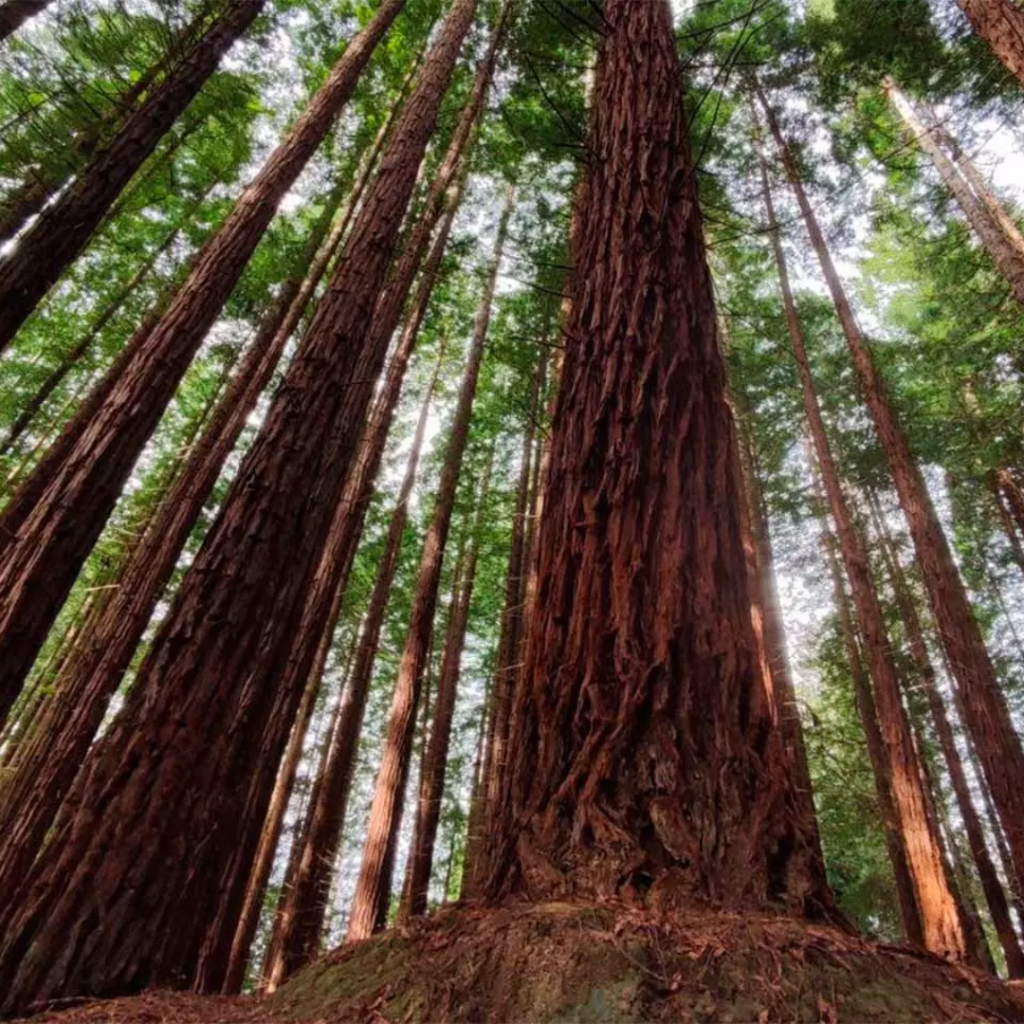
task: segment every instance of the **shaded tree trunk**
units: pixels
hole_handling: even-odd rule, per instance
[[[925,947],[940,955],[961,959],[968,955],[967,935],[947,873],[938,834],[938,824],[931,812],[913,739],[901,698],[900,685],[881,606],[870,571],[866,552],[842,491],[839,473],[829,444],[789,282],[788,271],[775,214],[766,162],[761,156],[761,184],[789,336],[800,379],[804,408],[830,512],[836,527],[841,555],[851,588],[864,653],[873,685],[873,697],[885,755],[884,771],[896,816],[895,820],[911,877]],[[904,923],[909,936],[916,923],[911,915]]]
[[[1015,0],[957,0],[976,33],[988,43],[995,55],[1024,86],[1024,11]]]
[[[148,99],[127,117],[117,133],[86,166],[74,184],[41,215],[10,253],[0,259],[0,350],[6,347],[24,322],[71,262],[80,254],[122,190],[214,72],[224,54],[261,13],[266,0],[225,0],[223,8],[208,29]]]
[[[904,123],[906,131],[932,161],[944,184],[953,196],[974,232],[992,259],[1000,275],[1006,280],[1018,302],[1024,303],[1024,248],[1017,247],[988,205],[972,191],[971,184],[960,173],[940,143],[940,137],[935,127],[935,117],[929,113],[925,125],[908,99],[897,87],[890,77],[884,83],[889,97]]]
[[[4,40],[18,30],[29,19],[36,16],[49,6],[54,0],[5,0],[0,6],[0,41]]]
[[[461,573],[460,586],[451,608],[438,681],[437,696],[428,743],[422,761],[422,775],[407,878],[401,913],[404,918],[424,915],[427,910],[428,893],[446,774],[453,718],[459,682],[461,657],[465,643],[479,552],[479,539],[487,509],[493,460],[492,450],[481,485],[476,516],[467,557]]]
[[[1004,953],[1009,974],[1013,978],[1024,977],[1024,955],[1013,927],[1007,898],[990,855],[981,822],[974,804],[951,724],[938,686],[917,610],[876,496],[870,492],[868,496],[881,550],[917,672],[917,679],[926,700],[935,734],[946,765],[971,852],[995,929]]]
[[[378,645],[393,581],[399,565],[402,541],[408,518],[408,505],[416,479],[429,410],[442,362],[440,358],[425,396],[405,472],[367,608],[347,690],[342,700],[338,726],[313,791],[303,831],[296,845],[296,855],[288,873],[264,967],[263,986],[271,993],[291,974],[314,959],[319,948],[331,882],[347,806],[353,772]]]
[[[770,126],[835,305],[871,417],[887,459],[909,528],[935,620],[957,685],[967,724],[1006,832],[1018,875],[1024,874],[1024,788],[1018,782],[1024,775],[1024,754],[948,542],[932,504],[927,488],[863,339],[800,179],[798,170],[771,109],[762,95]]]
[[[493,258],[477,315],[458,403],[449,438],[435,509],[426,537],[413,598],[409,630],[398,673],[389,719],[387,737],[375,789],[361,866],[352,905],[346,941],[365,939],[377,929],[379,909],[391,884],[389,868],[394,856],[401,801],[407,780],[424,667],[431,636],[439,582],[460,470],[467,443],[474,399],[489,326],[494,294],[514,199],[514,189],[509,189],[499,225]]]
[[[303,687],[290,694],[277,687],[377,377],[362,347],[391,262],[402,219],[444,95],[477,6],[474,0],[456,0],[423,67],[338,265],[265,420],[139,671],[123,713],[86,764],[81,805],[34,867],[26,893],[0,943],[1,1006],[7,1013],[42,998],[121,992],[154,984],[186,985],[200,963],[222,963],[221,973],[208,966],[203,987],[220,989],[234,931],[215,920],[226,916],[234,926],[273,785],[273,773],[258,772],[257,765],[279,762],[287,733],[269,748],[264,742],[272,713],[292,723]],[[224,938],[223,949],[203,950],[209,934]]]
[[[669,4],[607,0],[596,73],[587,180],[580,202],[564,369],[551,440],[550,468],[539,531],[538,587],[527,628],[525,663],[512,717],[507,782],[488,846],[486,894],[495,899],[515,892],[534,900],[563,893],[594,899],[616,897],[665,908],[703,896],[749,908],[779,898],[797,906],[831,906],[822,867],[798,829],[790,778],[754,644],[740,524],[734,440],[706,257]]]
[[[67,427],[68,449],[58,466],[46,461],[36,470],[46,478],[45,490],[32,508],[13,501],[0,520],[0,530],[6,541],[0,548],[0,584],[11,596],[0,622],[0,702],[17,691],[52,620],[107,519],[127,476],[205,335],[237,282],[282,198],[323,139],[355,87],[377,44],[404,5],[404,0],[385,0],[372,21],[353,39],[317,94],[243,194],[217,235],[206,246],[166,312],[142,340],[129,342],[129,355],[109,373],[96,408],[89,401]],[[248,10],[259,4],[242,0]]]

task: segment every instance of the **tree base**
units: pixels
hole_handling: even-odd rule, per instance
[[[54,1024],[83,1024],[102,1020],[136,1024],[158,1020],[186,1024],[308,1024],[315,1022],[499,1021],[566,1022],[820,1022],[1024,1021],[1024,989],[908,948],[871,944],[833,928],[761,913],[748,915],[705,909],[662,917],[621,905],[553,902],[539,905],[516,904],[498,909],[449,908],[408,929],[393,929],[368,941],[337,950],[302,972],[269,999],[222,999],[170,994],[81,1006],[41,1018]]]

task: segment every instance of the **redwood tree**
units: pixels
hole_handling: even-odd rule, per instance
[[[216,69],[225,52],[247,30],[260,14],[267,0],[222,0],[208,29],[148,97],[124,122],[114,137],[95,155],[68,190],[43,212],[10,252],[0,258],[0,352],[4,349],[66,267],[79,255],[119,194]]]
[[[275,687],[302,611],[303,600],[354,450],[382,357],[361,351],[438,110],[476,10],[476,0],[456,0],[429,53],[338,266],[260,431],[138,674],[125,709],[85,765],[81,802],[33,868],[0,944],[1,1008],[9,1013],[41,998],[130,991],[150,984],[185,985],[204,961],[204,987],[220,988],[234,931],[216,919],[235,921],[274,781],[273,773],[252,772],[260,762],[278,763],[287,735],[270,750],[262,742],[272,712],[292,720],[302,692],[285,694]]]
[[[957,0],[977,34],[988,43],[996,57],[1024,84],[1024,11],[1016,0]]]
[[[237,202],[227,220],[198,257],[188,277],[155,327],[140,329],[97,390],[97,399],[86,402],[55,447],[0,516],[0,586],[9,596],[0,615],[0,715],[6,713],[81,566],[104,525],[133,466],[204,337],[237,282],[282,199],[325,137],[356,85],[378,42],[404,6],[405,0],[384,0],[371,22],[353,38],[321,88]],[[238,0],[247,11],[263,1]]]
[[[779,900],[797,907],[831,907],[821,865],[797,825],[791,776],[755,650],[739,519],[736,453],[684,111],[669,3],[607,0],[594,85],[588,175],[577,217],[572,306],[565,329],[565,365],[552,434],[549,475],[539,532],[538,588],[528,624],[523,682],[516,699],[506,794],[488,836],[488,894],[613,896],[661,906],[703,895],[745,908]]]

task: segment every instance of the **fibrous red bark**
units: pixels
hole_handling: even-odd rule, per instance
[[[82,803],[35,865],[26,894],[0,944],[1,1007],[8,1012],[45,997],[125,991],[152,984],[187,985],[202,958],[210,967],[204,985],[220,988],[234,930],[215,919],[236,918],[275,778],[253,768],[279,761],[287,733],[269,747],[263,743],[272,713],[292,722],[303,689],[285,694],[277,686],[355,446],[376,377],[363,345],[385,279],[419,166],[476,7],[475,0],[457,0],[430,51],[335,273],[217,517],[141,667],[123,713],[86,764]],[[208,942],[224,938],[222,950],[202,949]]]
[[[378,929],[380,908],[390,887],[390,867],[394,857],[400,813],[400,802],[407,781],[424,668],[430,643],[441,571],[463,456],[467,445],[471,417],[501,259],[515,195],[510,188],[498,228],[495,251],[476,319],[458,402],[448,442],[433,516],[426,536],[412,602],[409,630],[398,672],[390,713],[387,736],[375,788],[361,866],[349,919],[347,941],[359,941]]]
[[[527,629],[524,673],[513,713],[507,790],[488,841],[487,892],[493,898],[516,892],[537,900],[553,894],[631,898],[657,906],[704,895],[749,907],[775,899],[829,905],[822,869],[796,826],[789,769],[770,711],[754,643],[739,518],[735,447],[684,112],[676,47],[668,3],[607,0],[596,74],[587,178],[577,216],[572,306],[565,329],[565,363],[551,440],[550,468],[539,532],[538,588]]]
[[[216,69],[222,57],[261,13],[266,0],[224,0],[223,6],[204,34],[145,101],[128,116],[113,139],[88,163],[71,187],[43,212],[10,253],[0,258],[0,350],[5,348],[66,267],[79,255],[119,194]]]
[[[1024,84],[1024,11],[1016,0],[957,0],[977,34],[988,43],[996,57]]]
[[[45,459],[34,474],[44,479],[44,489],[30,477],[25,489],[39,497],[30,504],[14,499],[0,520],[0,584],[7,596],[0,618],[0,715],[21,684],[54,618],[116,501],[121,488],[204,337],[242,273],[281,200],[322,141],[356,85],[379,40],[403,7],[405,0],[384,0],[371,22],[351,42],[325,82],[285,138],[244,191],[222,227],[198,257],[188,277],[157,324],[129,342],[124,354],[97,389],[98,400],[88,401],[66,428],[59,460]],[[248,13],[259,4],[239,0]]]
[[[860,384],[909,527],[931,608],[957,685],[966,721],[1006,833],[1018,876],[1024,875],[1024,789],[1018,782],[1024,775],[1024,752],[948,542],[913,454],[862,336],[799,175],[799,171],[772,110],[762,96],[770,126],[836,308]]]

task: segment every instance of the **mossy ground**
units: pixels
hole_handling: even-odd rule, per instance
[[[825,1022],[829,1024],[970,1021],[1024,1022],[1024,989],[911,950],[868,943],[832,928],[760,913],[747,915],[702,909],[660,918],[622,906],[550,902],[493,909],[449,908],[408,929],[391,930],[367,942],[335,951],[298,975],[271,998],[224,1000],[155,995],[81,1007],[39,1019],[56,1024],[108,1021],[112,1024],[309,1024],[462,1021],[568,1024],[604,1024],[608,1022]]]

